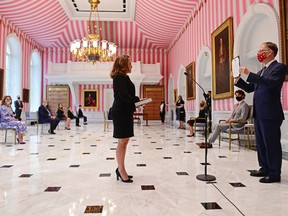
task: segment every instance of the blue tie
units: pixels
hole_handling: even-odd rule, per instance
[[[267,67],[265,66],[264,66],[261,72],[260,76],[264,76],[263,75]]]

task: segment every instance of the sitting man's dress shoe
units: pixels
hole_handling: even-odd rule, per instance
[[[52,132],[49,128],[48,133],[51,134],[56,134],[53,130]]]
[[[202,142],[200,143],[195,143],[201,148],[206,148],[207,145],[207,148],[213,148],[213,145],[209,143]]]
[[[264,183],[269,183],[280,182],[281,180],[281,178],[272,178],[267,176],[265,177],[260,179],[259,182]]]
[[[250,176],[259,177],[266,177],[267,175],[265,172],[256,170],[252,170],[254,171],[251,171]]]

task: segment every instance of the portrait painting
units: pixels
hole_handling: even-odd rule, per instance
[[[178,99],[178,90],[176,89],[173,90],[173,95],[174,103],[176,103]]]
[[[195,79],[195,62],[194,62],[190,63],[190,64],[186,66],[186,74],[187,72],[186,81],[186,92],[187,100],[191,100],[195,99],[195,84],[193,80],[191,78]]]
[[[288,79],[288,17],[287,13],[288,9],[288,2],[285,0],[281,0],[279,1],[280,15],[281,27],[282,45],[282,52],[283,62],[286,66],[287,67],[286,74],[286,82]]]
[[[4,70],[0,68],[0,100],[2,100],[4,91]]]
[[[232,66],[232,58],[233,38],[232,33],[233,35],[232,22],[232,17],[230,17],[222,24],[212,33],[212,74],[212,79],[213,99],[220,99],[233,97],[233,87]]]
[[[98,91],[95,89],[84,89],[83,92],[82,103],[84,108],[98,108]]]

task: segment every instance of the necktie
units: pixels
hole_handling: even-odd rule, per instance
[[[264,67],[263,68],[261,72],[260,76],[264,76],[263,75],[267,67],[266,66]]]

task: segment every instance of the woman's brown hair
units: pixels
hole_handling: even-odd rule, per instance
[[[5,101],[8,97],[12,100],[11,96],[7,95],[5,96],[4,96],[2,100],[1,105],[6,105]]]
[[[112,70],[111,69],[110,77],[113,79],[117,74],[118,73],[125,75],[126,75],[128,70],[129,70],[129,63],[130,57],[127,55],[123,55],[119,56],[115,59]]]

